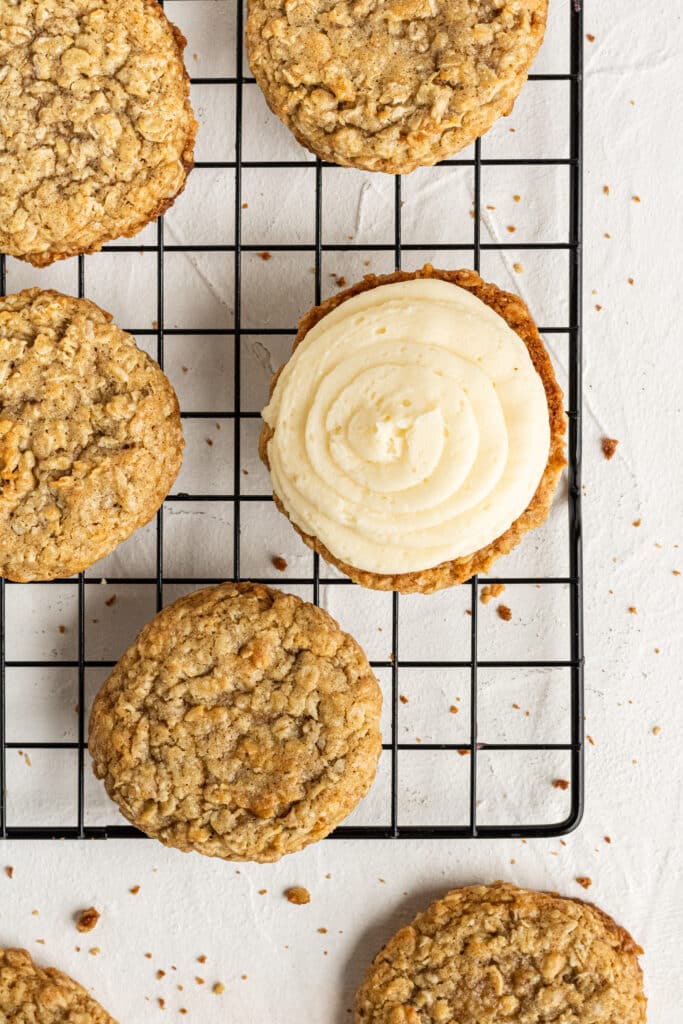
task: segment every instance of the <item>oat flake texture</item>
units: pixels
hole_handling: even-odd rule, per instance
[[[65,577],[86,569],[153,517],[178,474],[184,445],[176,393],[158,365],[137,347],[132,337],[113,324],[109,315],[90,302],[35,288],[0,299],[0,576],[19,582]]]
[[[58,259],[98,250],[107,240],[136,234],[149,222],[167,210],[181,191],[192,166],[196,123],[189,103],[189,80],[183,62],[184,37],[170,24],[157,0],[2,0],[0,7],[0,251],[43,267]]]
[[[95,772],[125,816],[140,829],[169,846],[232,860],[274,861],[326,836],[347,816],[372,785],[381,749],[379,726],[382,693],[359,645],[324,611],[296,597],[253,583],[227,583],[195,592],[165,609],[144,628],[97,695],[90,721],[89,747]]]
[[[525,890],[500,882],[490,886],[478,885],[451,891],[394,936],[374,960],[356,997],[355,1024],[556,1024],[645,1024],[646,1002],[637,956],[643,952],[628,933],[597,907],[581,901],[562,898],[556,894]]]
[[[8,1024],[117,1024],[114,1020],[78,983],[54,968],[43,969],[36,965],[27,951],[20,949],[0,949],[0,1022]]]
[[[431,165],[462,149],[490,128],[496,119],[510,112],[544,36],[549,0],[294,0],[249,0],[247,31],[248,54],[251,68],[273,112],[291,129],[300,143],[327,161],[374,171],[406,173],[421,165]]]

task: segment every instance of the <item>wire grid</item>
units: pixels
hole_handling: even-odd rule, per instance
[[[402,242],[401,177],[394,178],[394,240],[390,245],[323,244],[322,223],[323,173],[330,164],[315,161],[315,241],[313,245],[268,245],[269,250],[312,252],[315,256],[315,300],[322,301],[322,253],[391,250],[398,270],[405,251],[430,249],[471,252],[475,269],[479,271],[482,251],[507,249],[568,250],[569,260],[568,284],[570,324],[541,330],[569,335],[568,422],[568,512],[569,576],[552,577],[486,577],[485,583],[565,585],[569,588],[570,658],[560,661],[504,660],[486,661],[478,657],[478,595],[482,581],[475,577],[465,587],[469,589],[469,658],[458,661],[406,661],[399,658],[399,594],[391,595],[391,657],[371,664],[391,672],[391,733],[383,748],[390,758],[390,811],[388,824],[347,825],[339,827],[331,838],[407,838],[546,837],[566,834],[579,824],[583,811],[583,652],[581,519],[581,357],[582,134],[582,58],[583,20],[580,3],[573,3],[570,18],[570,73],[566,74],[531,74],[530,80],[568,81],[570,96],[569,157],[560,159],[482,159],[480,141],[475,142],[473,159],[445,160],[440,166],[472,166],[474,211],[472,246]],[[127,825],[97,826],[86,823],[85,777],[86,765],[86,669],[114,667],[115,662],[85,658],[85,615],[86,587],[103,582],[85,573],[70,581],[78,592],[78,656],[76,660],[7,660],[6,655],[6,610],[11,588],[0,581],[0,839],[140,837],[141,833]],[[156,254],[156,326],[152,329],[133,332],[155,338],[157,361],[163,366],[165,335],[225,335],[234,336],[234,410],[182,412],[184,420],[222,417],[233,420],[235,449],[233,493],[219,496],[181,493],[169,495],[172,501],[224,501],[233,503],[234,580],[240,580],[240,540],[242,508],[248,502],[272,500],[270,496],[241,493],[241,428],[244,421],[259,418],[259,412],[241,409],[241,340],[248,335],[292,335],[292,330],[275,328],[251,330],[241,324],[242,253],[262,251],[264,245],[242,244],[242,168],[311,167],[310,161],[243,161],[243,87],[255,83],[245,73],[242,43],[245,13],[238,2],[236,14],[236,76],[192,79],[193,85],[233,86],[236,105],[235,161],[198,161],[197,167],[234,169],[234,245],[165,245],[163,217],[156,224],[156,244],[135,248]],[[482,165],[567,165],[569,173],[569,239],[567,243],[527,244],[486,243],[481,241]],[[570,675],[570,738],[568,743],[478,743],[479,668],[566,668]],[[477,758],[480,751],[565,752],[570,756],[570,810],[563,820],[552,824],[520,821],[510,824],[479,824],[477,818]],[[6,738],[6,668],[39,669],[47,665],[78,669],[78,738],[72,742],[8,742]],[[166,252],[217,252],[234,255],[234,329],[166,329],[164,322],[165,256]],[[13,826],[7,822],[7,752],[63,749],[77,751],[77,824]],[[400,743],[398,735],[400,669],[427,669],[466,669],[469,673],[469,735],[466,743]],[[469,770],[469,820],[463,824],[405,825],[399,819],[399,752],[411,751],[414,758],[429,750],[467,753]],[[210,585],[222,579],[170,577],[164,573],[163,508],[156,515],[156,576],[108,578],[109,583],[154,584],[157,610],[162,609],[164,584]],[[312,584],[314,602],[319,604],[321,580],[325,586],[354,586],[348,580],[322,577],[318,554],[313,556],[313,577],[263,578],[262,583]],[[78,257],[78,296],[87,295],[87,259]],[[0,256],[0,296],[6,292],[5,256]],[[107,252],[132,252],[128,245],[106,245]]]

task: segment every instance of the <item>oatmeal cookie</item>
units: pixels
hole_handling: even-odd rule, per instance
[[[333,552],[319,537],[304,529],[295,521],[281,494],[274,489],[274,500],[280,511],[288,517],[305,543],[355,582],[370,589],[428,593],[465,582],[477,573],[487,572],[494,561],[514,548],[528,531],[541,526],[548,516],[559,479],[566,464],[564,440],[566,425],[562,392],[557,382],[550,358],[527,307],[521,298],[484,281],[472,270],[442,271],[428,265],[415,272],[398,271],[385,276],[367,275],[361,282],[329,298],[311,310],[301,319],[294,343],[294,353],[315,327],[330,313],[355,296],[385,285],[422,279],[445,281],[469,292],[502,318],[523,342],[544,390],[549,428],[549,447],[544,469],[529,503],[505,531],[475,551],[419,570],[386,572],[368,571]],[[260,436],[259,451],[262,460],[272,472],[269,448],[278,428],[269,412],[270,406],[264,412],[265,422]],[[274,377],[271,386],[271,403],[281,375],[289,364],[285,364]],[[313,443],[311,422],[306,422],[306,446]],[[321,477],[317,482],[317,495],[321,494],[328,478]],[[316,384],[315,403],[321,405],[323,400]],[[410,386],[416,393],[419,389],[416,376]],[[289,406],[284,419],[292,419],[292,410]],[[303,468],[300,464],[295,472],[301,477]],[[359,519],[363,526],[363,516],[354,509]],[[367,313],[360,311],[359,324]],[[343,489],[337,480],[337,490]]]
[[[92,998],[86,990],[68,976],[53,968],[44,969],[35,964],[27,951],[20,949],[0,949],[0,1021],[10,1024],[116,1024],[112,1017]]]
[[[157,364],[138,348],[132,337],[113,324],[110,316],[91,302],[35,288],[0,299],[0,575],[14,581],[48,580],[78,573],[113,550],[122,541],[153,517],[178,474],[184,445],[177,397],[170,383]]]
[[[552,1021],[580,1024],[645,1024],[646,1004],[638,955],[643,952],[627,932],[594,905],[548,893],[520,889],[500,881],[492,886],[482,885],[453,890],[416,917],[412,924],[398,932],[375,958],[358,993],[355,1008],[355,1024],[500,1024],[539,1024]]]
[[[5,0],[0,5],[0,251],[40,267],[77,254],[98,251],[107,240],[134,235],[169,208],[183,189],[191,167],[197,126],[189,101],[189,79],[183,63],[184,36],[170,24],[157,0]]]
[[[142,632],[120,661],[96,698],[90,721],[89,747],[95,772],[125,816],[141,830],[169,846],[232,860],[274,861],[328,835],[366,794],[374,778],[381,747],[379,724],[381,697],[379,686],[359,645],[324,611],[296,597],[254,583],[227,583],[190,594],[162,611]]]
[[[459,151],[487,131],[500,116],[510,113],[544,37],[548,0],[357,0],[249,0],[247,43],[250,66],[272,111],[290,128],[300,143],[323,159],[345,166],[395,173],[407,173],[422,165],[431,165]]]

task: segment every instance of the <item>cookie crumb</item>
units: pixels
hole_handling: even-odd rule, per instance
[[[145,958],[150,959],[152,958],[152,954],[151,952],[147,952],[144,954]]]
[[[496,598],[505,591],[505,585],[500,583],[485,586],[481,589],[480,596],[480,603],[487,605],[492,599]]]
[[[604,195],[609,195],[610,193],[610,189],[609,185],[603,185],[603,189],[602,190]]]
[[[399,699],[401,703],[405,705],[409,703],[409,701],[407,697],[403,695],[399,695]]]
[[[519,203],[521,200],[521,196],[518,194],[514,194],[513,197],[513,199],[515,203]]]
[[[242,202],[242,209],[248,209],[249,207],[249,206],[248,202],[244,202],[243,204]]]
[[[514,263],[513,264],[513,268],[514,272],[519,274],[523,273],[523,267],[521,263],[517,262],[516,262]]]
[[[265,262],[269,261],[272,257],[271,253],[267,251],[262,251],[258,253],[259,257]]]
[[[466,756],[470,754],[470,749],[461,748],[457,750],[457,752],[459,756]]]
[[[273,556],[271,561],[274,567],[280,572],[284,572],[288,567],[288,563],[284,557],[280,556]]]
[[[101,951],[100,947],[96,946],[90,948],[89,953],[94,956],[98,956]]]
[[[63,625],[59,625],[58,630],[60,634],[64,634],[66,631],[66,627]]]
[[[225,986],[222,982],[218,982],[213,985],[212,992],[217,995],[222,995],[225,990]]]
[[[633,521],[632,525],[637,528],[641,526],[641,520],[640,518],[638,519]]]
[[[157,980],[162,980],[165,976],[165,971],[161,969],[157,970],[156,975]]]
[[[197,957],[197,962],[201,964],[202,964],[206,963],[207,959],[206,955],[203,954]]]
[[[507,227],[507,231],[512,234],[516,232],[516,227],[513,225],[508,225]]]
[[[140,890],[140,885],[136,885],[131,888],[130,888],[129,892],[134,895],[138,894]]]
[[[310,893],[307,888],[300,886],[296,886],[288,889],[285,894],[289,903],[299,906],[308,904],[311,900]]]
[[[653,727],[652,732],[653,736],[658,736],[661,732],[661,726],[657,725]]]
[[[595,742],[593,738],[590,734],[587,734],[587,739],[591,746],[595,746]]]
[[[636,606],[629,606],[628,610],[630,614],[634,615],[637,614],[637,610]]]
[[[107,607],[111,607],[116,603],[117,599],[117,595],[115,594],[109,598],[105,600],[105,604]]]
[[[506,605],[500,604],[497,608],[497,613],[500,618],[505,621],[510,621],[512,618],[512,612],[510,608]]]
[[[76,924],[77,930],[81,933],[91,932],[96,926],[100,917],[100,913],[92,906],[79,912]]]
[[[579,885],[585,889],[589,889],[592,884],[592,879],[587,876],[578,876],[575,880]]]
[[[459,709],[456,705],[451,705],[449,709],[449,710],[451,714],[455,714],[459,713]]]
[[[588,42],[593,43],[595,40],[596,36],[590,33],[586,33],[586,38]]]
[[[205,979],[199,976],[195,976],[195,980],[198,985],[202,985],[205,984]]]
[[[268,890],[264,888],[257,891],[259,895],[263,895],[267,894]]]
[[[165,1009],[165,999],[161,997],[158,997],[157,1000],[159,1006],[161,1010]]]
[[[629,285],[633,286],[635,282],[633,277],[629,277],[628,280]]]
[[[205,439],[207,446],[212,447],[213,445],[213,440],[209,438],[207,438]]]
[[[604,838],[604,842],[609,845],[612,841],[610,836],[609,835],[605,835]]]
[[[633,195],[632,198],[632,199],[635,203],[639,203],[641,202],[641,198],[637,195]]]
[[[557,778],[552,781],[552,786],[557,789],[565,791],[570,788],[570,783],[567,779]]]
[[[619,441],[613,438],[603,437],[601,441],[601,446],[604,457],[608,460],[612,459],[616,451]]]
[[[8,878],[11,879],[13,878],[14,869],[13,866],[6,866],[5,869],[5,873]]]
[[[323,934],[327,934],[327,928],[323,927],[321,927],[317,929],[318,933]]]

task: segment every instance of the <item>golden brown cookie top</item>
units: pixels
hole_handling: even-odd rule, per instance
[[[137,233],[146,223],[165,211],[183,188],[192,163],[196,125],[189,102],[189,80],[183,64],[184,38],[168,21],[156,0],[3,0],[0,10],[0,251],[42,266],[77,253],[97,251],[106,240]]]
[[[115,668],[96,699],[91,718],[89,746],[94,769],[129,821],[170,846],[234,860],[274,861],[328,835],[366,793],[374,777],[381,748],[379,725],[381,702],[380,688],[359,645],[324,611],[296,597],[253,583],[227,583],[191,594],[162,611],[143,631]]]
[[[97,561],[153,516],[180,469],[183,441],[177,398],[171,384],[155,362],[137,347],[132,337],[113,324],[110,316],[89,301],[33,288],[0,300],[0,574],[17,582],[68,576]]]
[[[644,1024],[646,1016],[641,970],[636,956],[642,952],[625,930],[595,906],[549,893],[525,890],[500,882],[490,886],[473,886],[451,891],[394,936],[374,960],[357,995],[355,1015],[356,1024],[476,1024],[538,1024],[549,1021],[570,1021],[584,1024]]]
[[[430,165],[456,152],[484,133],[499,116],[509,113],[544,36],[548,0],[270,0],[249,0],[247,39],[250,66],[273,111],[289,126],[301,143],[323,158],[339,164],[395,173],[406,173],[421,165]]]
[[[0,1019],[8,1024],[116,1024],[112,1017],[77,983],[67,976],[54,968],[41,968],[35,964],[27,951],[20,949],[0,949]]]

